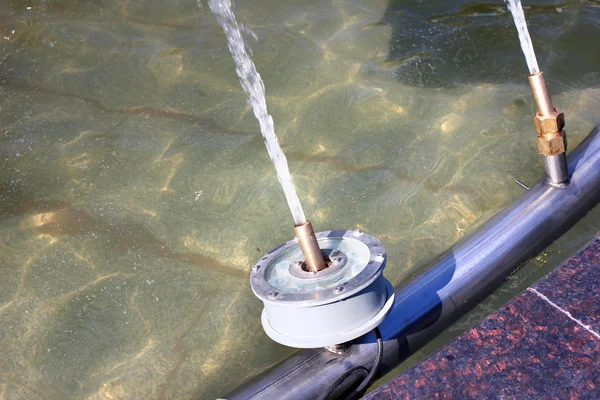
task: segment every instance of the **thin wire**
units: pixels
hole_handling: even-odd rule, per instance
[[[370,383],[378,370],[383,356],[383,340],[380,332],[378,328],[374,328],[374,332],[376,336],[377,348],[377,353],[374,362],[369,372],[362,366],[353,368],[347,371],[329,386],[329,388],[319,396],[318,400],[325,400],[330,395],[350,376],[359,372],[362,374],[366,375],[361,384],[346,397],[346,400],[353,400],[359,398]]]
[[[329,388],[319,396],[318,400],[324,400],[336,390],[347,378],[356,373],[360,373],[367,378],[368,374],[366,368],[362,367],[355,367],[347,371],[329,386]]]
[[[362,396],[362,392],[366,389],[371,382],[378,370],[383,356],[383,340],[380,332],[377,326],[374,330],[377,340],[377,352],[376,357],[369,373],[360,385],[348,396],[347,400],[350,400]],[[358,395],[358,397],[354,396]]]

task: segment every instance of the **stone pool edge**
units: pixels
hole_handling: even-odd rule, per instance
[[[600,398],[600,234],[551,272],[476,326],[419,364],[398,376],[365,397],[371,400],[440,398],[448,399],[459,398]]]

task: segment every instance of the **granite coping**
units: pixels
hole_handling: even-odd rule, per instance
[[[436,353],[365,397],[372,400],[403,399],[600,399],[600,236],[597,237],[576,254],[509,303]]]

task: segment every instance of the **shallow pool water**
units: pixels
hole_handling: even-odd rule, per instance
[[[252,295],[247,279],[250,266],[266,252],[293,237],[293,222],[254,118],[236,76],[223,33],[205,2],[187,1],[5,0],[0,14],[0,399],[211,399],[223,394],[294,352],[267,339],[260,325],[261,302]],[[389,259],[385,275],[395,284],[409,277],[522,193],[516,179],[532,185],[543,173],[531,117],[535,106],[527,81],[527,69],[512,20],[504,4],[460,1],[255,1],[236,2],[236,18],[256,33],[258,41],[249,39],[256,65],[265,82],[268,104],[305,212],[317,230],[362,229],[384,242]],[[588,1],[529,1],[524,6],[541,69],[545,71],[554,102],[565,111],[570,148],[574,148],[600,120],[600,56],[593,49],[600,36],[600,2]],[[600,230],[597,211],[566,237],[520,271],[506,285],[413,360],[417,360],[509,299]]]

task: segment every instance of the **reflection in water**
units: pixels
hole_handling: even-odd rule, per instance
[[[247,279],[248,269],[261,255],[292,237],[287,208],[255,122],[235,75],[223,34],[207,7],[198,10],[195,3],[140,0],[95,3],[66,0],[38,3],[10,0],[0,15],[0,348],[0,399],[137,399],[214,398],[294,352],[268,340],[260,326],[261,303],[252,295]],[[544,172],[536,152],[531,116],[535,107],[523,70],[524,64],[511,18],[502,4],[459,2],[276,2],[264,0],[237,5],[236,16],[258,34],[252,55],[265,81],[268,104],[306,210],[318,230],[360,228],[382,239],[390,259],[386,274],[394,284],[407,278],[522,192],[515,179],[531,184]],[[585,0],[558,6],[536,2],[526,11],[533,40],[555,101],[565,108],[570,140],[574,148],[598,121],[591,111],[599,109],[598,55],[584,44],[598,35],[598,4]],[[568,241],[521,270],[457,329],[463,329],[515,294],[599,229],[594,215]],[[451,329],[439,341],[456,333]]]
[[[100,219],[91,217],[86,211],[65,207],[56,211],[40,213],[31,217],[31,222],[35,227],[35,232],[53,238],[65,236],[87,236],[100,237],[101,245],[108,251],[116,251],[120,252],[135,251],[163,258],[174,260],[209,269],[232,276],[242,277],[248,274],[248,271],[239,270],[220,263],[216,260],[198,253],[189,252],[185,253],[176,253],[168,247],[165,241],[159,240],[147,229],[142,225],[134,223],[128,224],[108,224]]]

